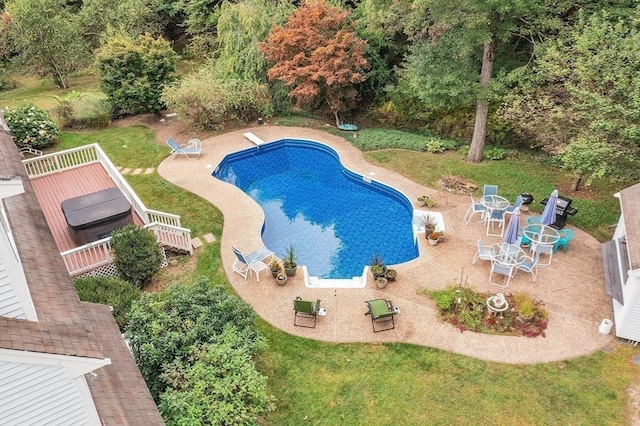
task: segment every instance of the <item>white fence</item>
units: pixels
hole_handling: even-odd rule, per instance
[[[101,163],[107,173],[129,202],[133,209],[144,222],[146,228],[151,228],[162,246],[193,254],[190,229],[182,228],[180,222],[180,216],[168,213],[147,209],[97,143],[81,147],[23,160],[24,165],[29,177],[33,178],[70,169],[97,162]],[[77,276],[112,262],[110,243],[110,237],[61,253],[70,275]]]

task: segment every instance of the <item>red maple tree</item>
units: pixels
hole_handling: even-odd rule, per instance
[[[367,79],[364,73],[370,66],[364,55],[366,42],[355,35],[353,23],[347,21],[350,13],[329,5],[323,0],[312,0],[304,3],[291,16],[284,27],[275,25],[267,41],[260,46],[268,61],[275,63],[266,73],[270,80],[279,79],[292,89],[289,96],[294,99],[298,107],[306,106],[317,107],[325,103],[335,117],[337,127],[340,123],[338,113],[354,106],[357,95],[355,85]]]

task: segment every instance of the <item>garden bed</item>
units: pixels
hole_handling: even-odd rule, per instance
[[[512,335],[520,335],[528,337],[545,336],[548,320],[548,315],[542,301],[536,300],[524,293],[505,293],[504,297],[508,304],[508,308],[502,312],[491,312],[487,305],[487,299],[494,295],[490,293],[477,293],[470,288],[457,285],[451,285],[442,290],[430,291],[429,295],[435,302],[442,320],[455,326],[462,332],[468,330],[489,334]]]

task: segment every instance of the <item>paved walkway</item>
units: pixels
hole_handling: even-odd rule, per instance
[[[551,267],[539,269],[537,283],[532,283],[530,274],[518,273],[509,285],[508,292],[525,291],[537,299],[543,300],[549,313],[549,325],[545,337],[533,338],[489,335],[460,330],[439,320],[433,301],[423,294],[424,290],[441,288],[459,279],[479,291],[500,292],[500,288],[488,284],[489,263],[484,261],[471,265],[478,238],[485,236],[482,224],[472,223],[465,227],[463,218],[469,204],[468,196],[451,194],[424,187],[391,171],[367,163],[360,152],[341,138],[313,129],[270,126],[261,126],[224,134],[203,141],[203,155],[197,160],[167,158],[158,168],[159,174],[169,181],[202,197],[217,206],[224,214],[224,229],[220,243],[223,266],[234,289],[258,314],[272,325],[292,334],[314,339],[333,342],[403,342],[432,347],[485,360],[509,363],[527,363],[550,362],[589,354],[607,345],[614,337],[598,334],[598,327],[602,319],[612,317],[611,299],[605,293],[600,243],[584,232],[574,228],[575,236],[568,253],[559,252],[554,255]],[[437,204],[434,210],[443,213],[446,226],[446,241],[432,248],[425,239],[420,238],[420,255],[418,259],[394,267],[399,271],[398,279],[380,291],[370,279],[364,289],[325,289],[304,287],[300,272],[284,286],[277,286],[274,280],[263,273],[259,284],[252,278],[246,281],[232,271],[233,255],[231,245],[248,252],[261,245],[260,232],[264,217],[261,208],[238,188],[212,178],[211,173],[227,153],[255,146],[241,134],[248,130],[266,142],[288,137],[309,139],[325,143],[338,151],[344,165],[350,169],[397,188],[415,202],[418,196],[428,194]],[[396,317],[396,329],[374,334],[364,301],[377,298],[389,299],[402,310]],[[297,296],[310,300],[321,299],[321,306],[328,309],[328,315],[319,318],[316,329],[293,327],[292,300]],[[500,238],[486,237],[487,241],[499,242]]]

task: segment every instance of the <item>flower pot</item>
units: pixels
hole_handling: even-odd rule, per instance
[[[439,241],[439,239],[431,239],[429,238],[428,240],[430,245],[433,246],[435,246]]]
[[[397,273],[395,269],[388,269],[387,274],[386,272],[385,278],[389,281],[393,281],[396,279],[397,275]]]
[[[384,265],[380,271],[381,272],[378,272],[374,271],[373,266],[371,270],[374,279],[383,278],[385,277],[388,270],[389,269],[385,266]]]
[[[382,277],[380,277],[376,279],[376,283],[378,287],[378,288],[382,289],[386,287],[387,283],[388,282],[386,278]]]
[[[297,270],[297,264],[295,267],[289,268],[285,267],[284,270],[287,276],[291,277],[295,275]]]
[[[603,319],[598,329],[599,333],[604,334],[608,334],[612,331],[613,321],[609,319]]]
[[[284,275],[281,274],[281,275],[276,276],[276,281],[278,285],[282,286],[286,284],[288,279],[287,275],[286,274]]]

